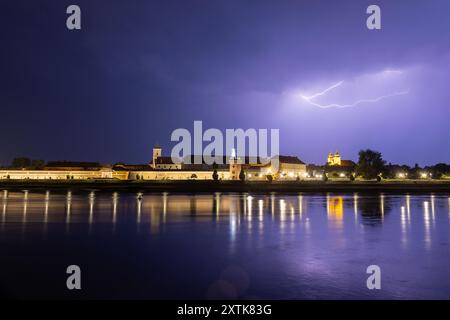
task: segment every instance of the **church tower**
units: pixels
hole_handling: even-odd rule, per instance
[[[236,155],[235,149],[233,148],[229,163],[230,176],[230,180],[239,180],[239,175],[241,171],[242,167],[242,164],[238,163],[240,162]]]
[[[340,166],[341,164],[341,157],[338,151],[336,151],[334,155],[332,152],[329,153],[327,161],[327,165],[332,166]]]
[[[333,165],[333,156],[332,152],[329,152],[328,158],[327,161],[327,165]]]
[[[341,159],[340,155],[338,151],[336,151],[335,155],[334,153],[333,161],[334,165],[336,165],[340,166],[341,164]]]
[[[161,157],[162,153],[162,150],[160,146],[158,145],[156,145],[153,149],[153,156],[151,166],[154,168],[156,168],[156,162],[157,158]]]

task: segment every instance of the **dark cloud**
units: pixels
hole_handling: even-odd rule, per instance
[[[382,11],[382,31],[369,31],[365,26],[365,9],[371,1],[138,1],[76,1],[82,9],[82,31],[70,33],[65,27],[65,9],[72,1],[29,1],[2,1],[0,72],[0,132],[2,137],[0,162],[9,162],[12,157],[20,155],[49,159],[60,159],[141,162],[148,161],[153,143],[157,141],[169,152],[171,130],[180,127],[191,128],[193,120],[204,120],[204,127],[233,128],[280,128],[282,153],[298,155],[307,161],[322,162],[328,151],[338,149],[347,157],[355,158],[359,148],[373,147],[381,150],[392,162],[427,163],[450,160],[450,149],[442,147],[450,132],[446,120],[450,116],[447,84],[449,79],[450,23],[446,16],[450,6],[446,0],[418,1],[379,1]],[[412,92],[408,97],[382,100],[375,104],[341,110],[320,110],[301,104],[287,108],[283,103],[284,94],[290,90],[313,90],[344,80],[350,83],[365,74],[375,74],[386,69],[406,70],[410,74],[405,83]],[[354,86],[355,93],[335,92],[337,98],[344,102],[372,92],[369,84]],[[382,92],[380,84],[373,94]]]

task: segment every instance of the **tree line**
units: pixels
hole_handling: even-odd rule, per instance
[[[17,157],[13,159],[11,163],[11,167],[18,168],[30,168],[28,167],[37,168],[45,167],[46,161],[39,159],[31,159],[27,157]]]
[[[387,179],[400,178],[398,177],[411,179],[428,178],[439,179],[450,172],[450,165],[443,163],[439,163],[432,166],[420,167],[417,163],[412,167],[405,165],[400,165],[389,163],[387,164],[383,158],[381,153],[370,149],[362,150],[358,153],[358,162],[355,168],[355,175],[359,176],[365,179],[373,179],[377,178],[379,180],[383,178]]]

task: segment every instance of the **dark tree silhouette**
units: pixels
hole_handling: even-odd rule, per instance
[[[371,179],[375,178],[384,171],[385,163],[380,152],[375,151],[368,149],[366,150],[361,150],[359,153],[359,158],[358,163],[356,169],[357,174],[361,176],[365,179]]]
[[[212,179],[213,177],[213,180],[217,181],[219,178],[219,176],[216,169],[213,171]]]
[[[24,168],[22,167],[27,167],[31,166],[31,159],[26,157],[18,157],[13,159],[12,164],[13,167],[19,167]]]
[[[241,181],[245,181],[245,173],[242,167],[241,170],[239,174],[239,178]]]
[[[43,160],[39,160],[35,159],[37,160],[32,160],[31,162],[31,166],[38,168],[40,168],[44,166],[45,166],[45,161]]]
[[[433,180],[434,179],[438,179],[442,178],[443,175],[449,175],[450,171],[450,165],[443,163],[439,163],[429,168],[431,171]]]

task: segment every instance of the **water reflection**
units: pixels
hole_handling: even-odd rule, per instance
[[[342,196],[331,196],[327,195],[327,211],[328,219],[331,221],[335,222],[335,226],[340,227],[342,226],[344,214],[344,201]]]
[[[70,191],[68,191],[66,197],[66,218],[65,222],[66,224],[66,233],[68,234],[70,231],[71,218],[72,200],[72,192]]]
[[[93,191],[92,190],[89,194],[88,198],[89,204],[89,216],[88,220],[89,228],[89,233],[92,233],[92,227],[94,219],[94,214],[95,196],[95,192]]]
[[[213,210],[211,210],[215,213],[215,217],[218,222],[220,219],[220,198],[221,194],[220,192],[216,192],[214,195]]]
[[[400,215],[401,237],[401,245],[403,249],[406,249],[408,244],[409,238],[411,219],[411,197],[408,193],[403,197],[404,201],[403,200],[401,204],[400,209]]]
[[[372,196],[358,196],[358,209],[364,225],[369,225],[382,223],[385,217],[386,213],[391,211],[391,207],[390,204],[391,198],[386,198],[382,193],[378,197]]]
[[[380,261],[399,279],[427,280],[423,288],[429,284],[430,261],[433,261],[433,272],[439,273],[439,280],[447,267],[450,233],[450,198],[448,194],[400,194],[331,193],[325,194],[295,193],[221,193],[189,194],[138,192],[134,193],[105,191],[61,190],[54,189],[47,191],[20,190],[5,192],[0,200],[2,228],[0,234],[0,244],[4,247],[25,240],[31,248],[53,254],[58,244],[65,251],[68,243],[81,256],[89,243],[96,251],[95,245],[109,243],[108,254],[117,255],[121,267],[128,261],[130,253],[116,248],[123,248],[123,241],[140,259],[132,259],[132,263],[141,264],[133,270],[148,270],[138,276],[149,277],[147,283],[158,284],[159,279],[153,279],[154,273],[148,272],[156,263],[159,268],[156,277],[173,276],[177,266],[183,265],[183,278],[200,279],[198,265],[207,267],[205,274],[218,274],[228,261],[237,261],[246,267],[249,274],[275,284],[276,297],[284,297],[286,291],[296,293],[307,278],[312,287],[317,284],[323,288],[342,280],[351,287],[345,294],[360,294],[360,284],[352,287],[354,276],[370,264]],[[190,286],[182,279],[176,279],[186,289]],[[397,286],[392,294],[395,298],[402,289]],[[53,241],[29,243],[44,238]],[[367,292],[363,280],[362,296]],[[123,270],[113,270],[122,276]],[[70,228],[70,233],[64,231],[66,226]],[[322,281],[324,273],[328,279]],[[335,275],[331,270],[339,270]],[[209,287],[203,282],[202,287]]]
[[[430,248],[431,244],[431,235],[430,231],[431,225],[431,220],[430,216],[429,203],[428,201],[424,201],[423,203],[423,207],[424,213],[423,212],[424,224],[425,232],[424,239],[425,245],[427,249]]]
[[[274,219],[275,211],[275,194],[273,193],[271,193],[270,197],[271,209],[271,213],[272,219]]]
[[[168,194],[169,193],[165,192],[163,194],[163,221],[164,223],[166,222],[167,208]]]
[[[430,197],[431,209],[431,216],[433,225],[434,225],[435,219],[435,195],[433,194],[432,193]]]
[[[113,231],[115,230],[114,227],[117,221],[117,209],[119,198],[119,194],[116,192],[114,192],[112,196],[113,206],[112,222],[113,224]]]
[[[3,199],[2,214],[2,226],[4,225],[6,218],[6,216],[7,202],[6,198]]]
[[[46,191],[45,198],[44,216],[44,223],[43,221],[44,229],[44,235],[47,231],[48,217],[50,201],[50,191]]]
[[[138,193],[136,198],[137,204],[136,203],[137,209],[137,224],[139,225],[141,222],[142,209],[143,195],[142,193]]]
[[[402,241],[402,245],[405,246],[407,242],[407,224],[406,211],[404,206],[402,206],[401,209],[401,217],[400,215],[401,223],[401,227]]]
[[[71,215],[72,199],[72,192],[70,191],[67,192],[66,201],[66,223],[69,224],[70,222]]]
[[[3,190],[2,197],[3,198],[2,203],[2,231],[4,230],[4,226],[6,218],[7,200],[8,195],[8,191],[7,190]]]
[[[300,219],[302,219],[303,213],[303,196],[301,193],[298,197],[298,208]]]
[[[149,193],[145,195],[141,192],[134,194],[112,192],[108,198],[102,192],[98,195],[94,192],[73,194],[70,190],[64,193],[49,190],[42,194],[25,190],[21,192],[9,192],[3,190],[1,218],[2,229],[19,216],[23,232],[30,221],[37,221],[44,225],[44,232],[47,232],[49,224],[64,221],[68,229],[75,222],[88,225],[89,233],[96,223],[110,223],[114,231],[125,222],[131,219],[139,226],[153,234],[158,234],[167,222],[189,221],[192,223],[214,221],[218,231],[222,230],[224,221],[229,229],[231,239],[235,239],[238,231],[243,230],[250,235],[256,230],[260,235],[270,222],[271,228],[276,228],[281,236],[294,234],[298,231],[297,227],[308,232],[312,226],[323,227],[320,212],[325,212],[328,227],[343,231],[345,222],[352,221],[347,227],[370,226],[376,224],[381,224],[391,215],[397,216],[402,243],[406,245],[410,236],[413,211],[421,210],[423,219],[424,241],[429,248],[432,238],[432,229],[437,226],[439,207],[449,207],[447,218],[450,218],[450,199],[433,194],[426,195],[421,201],[412,202],[413,196],[407,194],[400,197],[389,195],[335,194],[329,193],[324,196],[305,194],[281,195],[273,193],[267,194],[228,194],[220,193],[188,195],[163,193],[155,194]],[[134,208],[134,214],[130,215],[122,214],[118,207],[120,202],[122,208]],[[346,210],[354,213],[346,217]],[[105,222],[107,216],[110,220]]]
[[[280,225],[280,229],[281,235],[283,235],[285,231],[286,221],[286,204],[284,199],[280,199],[279,204]]]
[[[358,219],[358,195],[359,194],[355,193],[353,195],[353,206],[354,216],[355,224],[357,223]]]
[[[251,221],[252,219],[252,208],[253,210],[252,205],[253,197],[251,196],[247,196],[248,213],[248,221]],[[249,225],[251,225],[250,223]]]
[[[22,224],[22,232],[24,235],[26,228],[27,217],[28,199],[28,190],[24,190],[23,193],[23,207]]]
[[[161,220],[160,217],[164,211],[162,207],[161,200],[161,195],[153,196],[148,198],[150,199],[145,203],[144,210],[148,206],[150,206],[150,231],[153,235],[159,233]],[[189,212],[190,216],[195,219],[197,208],[197,201],[195,196],[191,196],[188,202],[189,204],[189,209],[184,212]]]
[[[409,194],[407,194],[406,197],[406,210],[408,222],[409,223],[411,219],[411,208],[410,204],[411,200],[410,198],[411,198]]]

